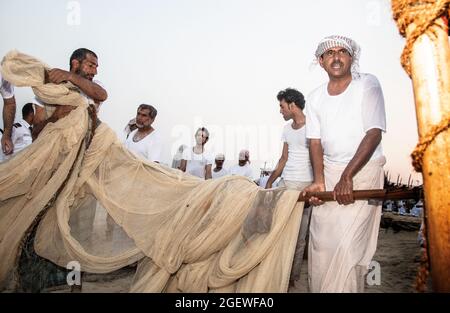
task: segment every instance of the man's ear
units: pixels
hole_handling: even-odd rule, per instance
[[[320,66],[323,68],[323,57],[321,56],[318,58]]]
[[[77,71],[80,65],[80,63],[77,59],[73,59],[71,62],[71,69],[75,71]]]

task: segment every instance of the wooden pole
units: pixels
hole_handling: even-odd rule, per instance
[[[372,199],[377,200],[388,200],[386,199],[395,200],[399,200],[414,199],[419,200],[422,196],[418,190],[397,190],[389,191],[385,189],[377,189],[375,190],[357,190],[353,191],[353,196],[355,200],[368,200]],[[300,194],[298,201],[304,202],[313,196],[323,201],[334,201],[333,192],[330,191],[326,192],[307,192],[305,196]]]
[[[450,114],[450,55],[447,20],[440,18],[426,32],[417,39],[412,48],[411,59],[411,76],[413,82],[419,137],[421,140],[431,131],[432,127],[438,124]],[[450,292],[450,160],[450,130],[448,129],[439,134],[424,153],[422,168],[426,208],[428,241],[433,289],[438,292]],[[411,33],[416,26],[412,24],[407,29],[407,34]]]

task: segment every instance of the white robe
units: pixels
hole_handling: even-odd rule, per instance
[[[369,205],[367,199],[347,206],[340,205],[336,202],[328,202],[313,209],[310,226],[310,235],[308,265],[309,284],[311,292],[364,292],[364,276],[367,272],[368,267],[376,250],[381,213],[381,205]],[[373,189],[381,189],[383,185],[385,157],[381,157],[367,163],[359,173],[353,179],[354,190]],[[339,180],[346,164],[338,165],[325,162],[324,171],[327,191],[332,191]]]

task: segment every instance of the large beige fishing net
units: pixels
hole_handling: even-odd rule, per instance
[[[137,292],[286,292],[304,203],[297,203],[298,191],[281,189],[265,191],[243,177],[234,176],[206,181],[154,163],[142,161],[126,150],[110,128],[104,122],[98,126],[90,143],[90,120],[87,101],[71,83],[57,85],[44,83],[46,65],[32,57],[12,50],[2,61],[2,76],[17,86],[31,86],[35,94],[50,108],[54,105],[71,105],[77,107],[69,115],[54,123],[49,123],[34,143],[0,166],[0,284],[3,289],[17,282],[17,265],[24,239],[34,224],[38,226],[33,245],[38,255],[62,267],[73,261],[79,261],[82,272],[107,273],[137,262],[138,266],[130,291]]]

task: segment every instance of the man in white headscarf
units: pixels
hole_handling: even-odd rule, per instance
[[[385,162],[381,146],[382,133],[386,130],[385,112],[383,94],[379,83],[375,75],[358,73],[358,64],[360,48],[352,39],[341,36],[330,36],[323,39],[319,44],[315,54],[317,61],[329,76],[329,81],[316,89],[310,94],[306,102],[306,137],[310,139],[310,152],[314,175],[314,181],[305,191],[333,191],[336,201],[324,203],[315,197],[309,200],[315,205],[312,214],[310,228],[310,240],[308,258],[309,285],[312,292],[362,292],[364,288],[364,278],[376,249],[381,212],[381,205],[372,205],[365,201],[354,201],[352,191],[362,189],[379,189],[383,187],[383,166]]]

